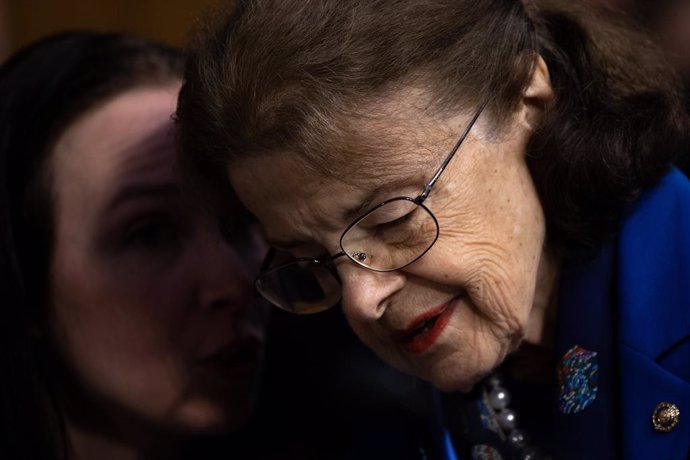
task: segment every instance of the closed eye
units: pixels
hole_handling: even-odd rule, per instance
[[[412,216],[414,212],[410,212],[398,218],[388,222],[383,222],[375,225],[374,230],[374,236],[380,237],[388,233],[392,230],[398,230],[406,227],[406,224],[412,220]]]

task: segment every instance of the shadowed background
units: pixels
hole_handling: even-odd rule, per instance
[[[123,31],[166,42],[178,46],[183,45],[193,25],[201,13],[222,1],[216,0],[0,0],[0,59],[6,58],[9,53],[30,42],[46,35],[68,29],[93,29],[101,31]]]

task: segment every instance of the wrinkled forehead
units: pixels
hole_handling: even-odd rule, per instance
[[[343,231],[356,217],[381,201],[402,194],[416,196],[453,146],[471,114],[442,114],[429,108],[428,98],[420,96],[419,92],[398,91],[396,99],[380,100],[361,107],[348,118],[336,120],[336,137],[319,139],[310,149],[298,150],[303,146],[293,145],[267,152],[258,152],[232,161],[228,168],[229,177],[240,198],[262,223],[270,239],[279,240],[309,237],[308,232]]]
[[[378,180],[381,175],[380,171],[385,170],[388,175],[393,174],[406,175],[411,164],[415,167],[420,167],[444,147],[437,144],[445,137],[456,137],[456,132],[452,120],[457,117],[464,118],[464,112],[458,109],[450,110],[441,109],[427,88],[420,81],[413,84],[407,82],[382,91],[380,94],[357,101],[344,115],[333,120],[336,135],[332,142],[323,144],[330,150],[316,152],[338,167],[340,173],[345,181],[355,183],[359,180]]]
[[[239,198],[261,223],[269,240],[274,243],[300,238],[305,240],[310,239],[310,235],[305,234],[304,228],[315,227],[323,227],[327,225],[328,215],[335,201],[330,199],[338,188],[335,183],[307,168],[289,156],[277,153],[264,155],[234,163],[229,169],[230,180]],[[346,190],[338,190],[338,196],[348,195]]]

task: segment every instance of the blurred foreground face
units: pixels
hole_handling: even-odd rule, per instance
[[[56,145],[52,157],[55,227],[55,249],[52,269],[54,309],[51,324],[60,353],[83,395],[107,409],[101,416],[124,413],[146,423],[182,432],[201,432],[237,428],[250,414],[263,351],[266,308],[257,302],[251,283],[263,253],[248,223],[239,216],[232,242],[222,238],[216,223],[180,192],[176,178],[173,121],[179,82],[166,86],[139,88],[120,94],[82,116],[64,131]]]

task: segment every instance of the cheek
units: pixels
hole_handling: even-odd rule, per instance
[[[186,384],[185,344],[183,335],[185,294],[179,286],[166,279],[150,279],[99,269],[99,264],[90,262],[87,270],[80,270],[78,262],[68,266],[56,264],[53,321],[54,334],[66,362],[86,389],[120,405],[152,417],[168,411],[169,407],[179,396]]]
[[[494,194],[484,199],[487,203],[475,203],[458,211],[451,206],[438,214],[441,230],[439,239],[428,255],[428,260],[422,260],[423,265],[435,273],[435,282],[465,290],[471,299],[477,314],[483,316],[505,334],[523,328],[526,322],[533,303],[538,265],[543,251],[544,235],[544,223],[540,205],[535,196],[520,200],[500,194]]]

